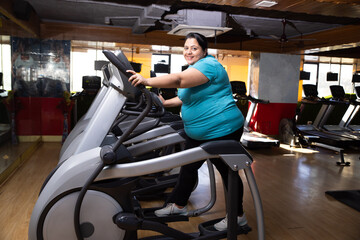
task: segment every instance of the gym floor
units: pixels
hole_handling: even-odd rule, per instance
[[[284,147],[249,151],[255,160],[252,166],[261,196],[264,209],[266,240],[308,240],[312,239],[341,240],[358,240],[360,236],[360,212],[328,196],[325,192],[329,190],[360,190],[360,151],[350,151],[345,153],[345,160],[350,162],[350,166],[345,167],[337,166],[336,162],[340,160],[339,155],[331,151],[320,149],[291,149]],[[60,143],[43,143],[21,167],[0,187],[0,239],[9,240],[22,240],[27,239],[28,225],[32,210],[43,182],[50,171],[56,166],[61,145]],[[225,207],[221,179],[216,172],[217,182],[217,202],[212,210],[200,216],[192,218],[188,221],[169,224],[185,232],[192,232],[197,231],[197,223],[225,216]],[[244,173],[240,172],[245,187],[244,200],[244,206],[249,224],[253,230],[246,235],[239,235],[238,239],[250,240],[257,239],[256,218],[251,196]],[[209,191],[207,179],[207,169],[204,165],[200,170],[200,181],[198,187],[193,193],[190,199],[189,208],[197,208],[206,204],[209,198]],[[160,206],[162,202],[143,202],[143,207]],[[139,231],[139,237],[154,235],[152,231]]]

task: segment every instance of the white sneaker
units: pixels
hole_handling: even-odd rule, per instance
[[[154,212],[156,216],[161,217],[167,216],[170,215],[187,215],[187,206],[186,206],[183,208],[179,208],[174,204],[176,203],[168,203],[167,206],[161,209],[157,210]]]
[[[226,217],[219,222],[215,224],[214,223],[214,228],[219,231],[223,231],[227,229],[228,221],[227,215]],[[239,226],[243,226],[247,224],[247,220],[245,214],[245,212],[242,217],[237,216],[237,223]]]

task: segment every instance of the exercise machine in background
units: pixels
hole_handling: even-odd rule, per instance
[[[329,101],[323,98],[319,98],[316,85],[310,84],[304,84],[303,89],[305,97],[302,99],[300,109],[295,115],[294,119],[281,119],[279,126],[280,138],[284,143],[288,144],[292,147],[307,147],[311,146],[324,148],[339,153],[340,160],[335,163],[340,166],[347,166],[351,163],[344,161],[344,148],[356,143],[353,139],[340,136],[331,133],[323,130],[319,127],[324,114],[329,106]],[[304,119],[304,112],[311,113],[315,113],[307,116],[314,115],[314,117]],[[312,109],[316,111],[308,111]],[[305,124],[299,124],[305,122]]]
[[[74,100],[74,106],[72,112],[72,119],[73,125],[76,125],[77,121],[79,121],[86,113],[90,107],[102,85],[102,82],[100,77],[96,76],[83,76],[82,79],[82,85],[83,91],[72,94],[71,99]]]
[[[351,129],[345,127],[345,124],[352,121],[356,113],[354,112],[360,104],[360,102],[352,100],[346,96],[345,92],[343,87],[339,85],[332,85],[330,87],[332,95],[330,102],[331,103],[326,112],[320,124],[320,128],[321,128],[334,134],[351,138],[356,140],[360,140],[360,135],[359,131],[355,131]],[[333,124],[327,124],[329,119],[335,119],[335,121],[331,122]]]
[[[356,97],[356,99],[352,101],[346,113],[347,114],[342,120],[339,125],[342,127],[355,131],[359,132],[360,130],[360,86],[355,86],[357,85],[355,84],[360,82],[360,75],[358,74],[354,74],[352,80],[352,82],[354,86]]]
[[[280,141],[276,139],[270,137],[264,134],[255,131],[250,128],[249,124],[254,114],[256,108],[258,104],[267,104],[270,102],[268,101],[254,98],[250,95],[246,95],[246,86],[244,82],[240,81],[231,81],[232,89],[235,101],[236,101],[239,108],[243,113],[245,117],[244,127],[244,131],[241,139],[241,143],[246,147],[251,149],[264,148],[275,147],[279,147]],[[245,100],[246,102],[246,106],[248,106],[248,102],[250,102],[250,106],[245,115],[244,107],[241,107],[240,101],[241,102]]]

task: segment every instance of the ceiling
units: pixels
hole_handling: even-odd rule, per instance
[[[220,49],[247,51],[256,51],[282,53],[308,53],[334,57],[343,57],[360,58],[360,1],[354,0],[274,0],[277,4],[271,7],[260,7],[256,5],[260,0],[237,1],[229,0],[202,0],[198,1],[184,0],[106,0],[0,0],[0,35],[6,35],[47,39],[58,39],[112,42],[131,44],[151,44],[173,46],[182,46],[184,37],[167,33],[182,25],[190,26],[199,25],[212,33],[217,28],[217,36],[209,37],[210,47]],[[223,33],[223,28],[230,28],[231,30]]]

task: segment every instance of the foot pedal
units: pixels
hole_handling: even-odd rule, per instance
[[[222,218],[218,218],[220,219],[211,220],[200,224],[199,227],[200,235],[205,235],[212,234],[215,232],[222,233],[224,234],[224,238],[226,238],[227,233],[226,229],[225,231],[219,231],[214,228],[214,224],[215,224],[223,219]],[[237,234],[246,234],[252,230],[250,226],[246,224],[247,225],[239,226],[238,226],[237,230]]]
[[[163,217],[157,217],[154,213],[154,211],[160,209],[159,207],[156,208],[145,208],[143,209],[144,219],[154,221],[166,223],[173,222],[185,221],[189,221],[189,217],[182,215],[171,215]]]

